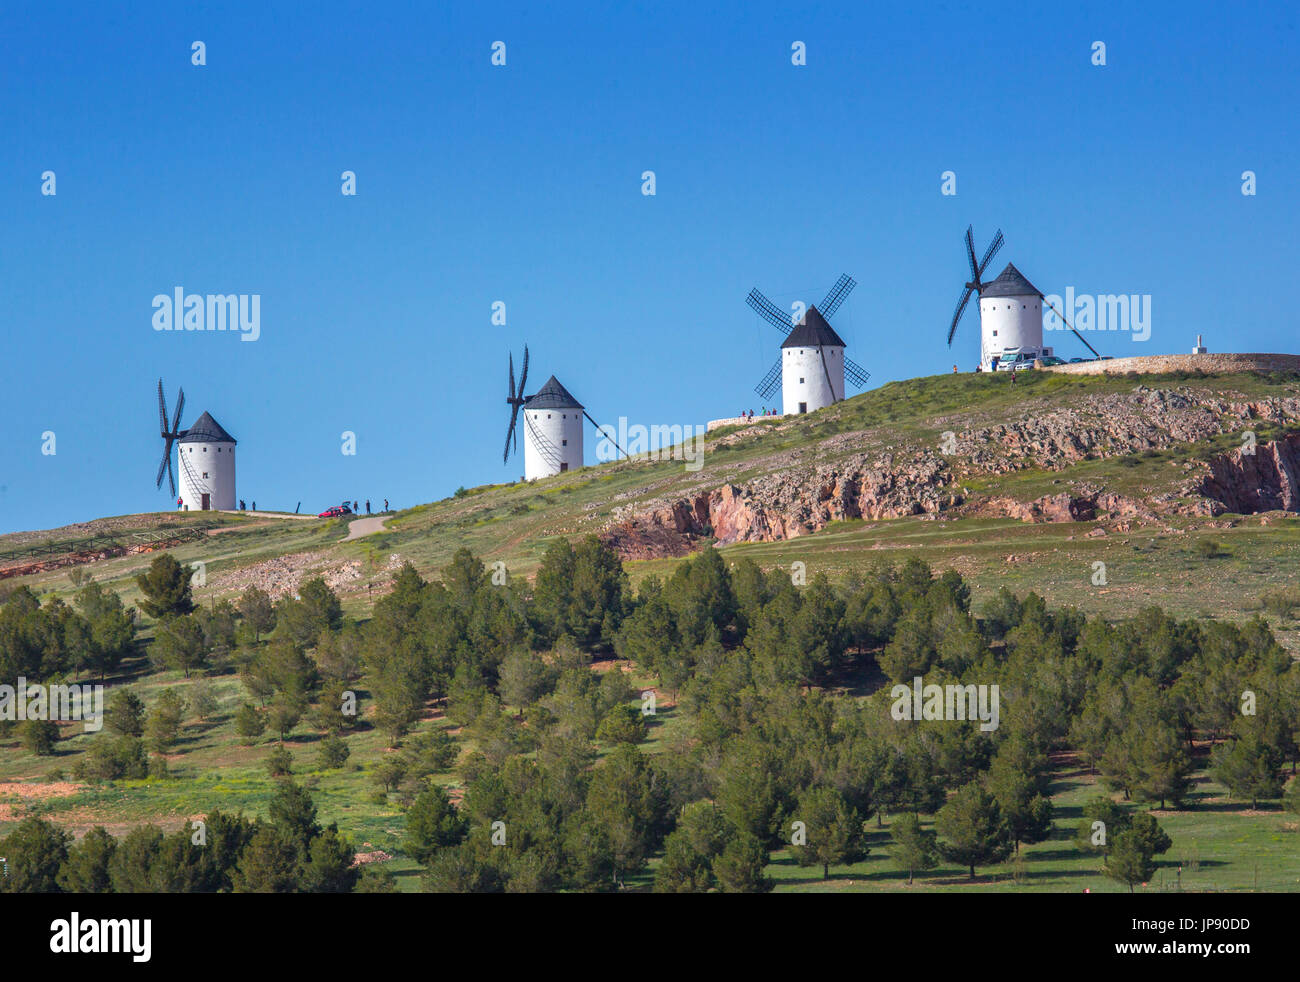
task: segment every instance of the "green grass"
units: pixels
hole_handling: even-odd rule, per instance
[[[868,824],[868,856],[852,866],[831,868],[831,879],[823,881],[820,868],[798,867],[790,850],[776,852],[766,873],[777,881],[777,892],[1089,892],[1100,893],[1127,892],[1127,888],[1100,874],[1101,857],[1080,852],[1072,842],[1085,800],[1105,791],[1087,773],[1069,766],[1058,771],[1051,790],[1055,811],[1052,835],[1042,843],[1021,846],[1021,860],[976,869],[976,880],[970,880],[968,870],[944,864],[916,876],[911,887],[889,859],[890,841],[887,818],[884,830],[877,829],[874,818]],[[1170,851],[1157,858],[1158,870],[1146,887],[1138,886],[1136,892],[1223,891],[1300,892],[1300,818],[1278,810],[1276,802],[1257,813],[1248,812],[1249,804],[1225,800],[1225,790],[1198,771],[1196,788],[1183,811],[1156,811],[1154,816],[1173,842]],[[934,827],[923,817],[923,827]]]
[[[209,586],[195,590],[203,603],[234,592],[219,586],[223,575],[275,557],[306,553],[332,564],[360,561],[363,574],[340,591],[347,614],[364,618],[371,606],[368,584],[382,585],[389,555],[397,554],[431,576],[463,545],[488,562],[503,559],[515,577],[531,575],[551,541],[601,529],[622,505],[637,507],[769,473],[799,449],[802,463],[823,464],[843,456],[935,442],[945,429],[985,425],[1092,395],[1163,384],[1239,392],[1250,399],[1297,394],[1297,377],[1257,375],[1114,378],[1027,373],[1012,388],[1001,375],[945,375],[892,383],[809,416],[717,431],[709,436],[703,471],[689,473],[679,461],[623,460],[530,483],[493,484],[395,513],[384,532],[345,544],[348,522],[215,516],[220,532],[170,550],[184,563],[205,563]],[[1003,519],[924,517],[838,522],[813,535],[777,542],[738,544],[722,550],[728,561],[748,557],[768,569],[804,562],[810,577],[823,572],[834,581],[872,565],[919,557],[938,569],[956,569],[970,581],[976,606],[1002,586],[1118,620],[1157,603],[1176,615],[1242,619],[1258,614],[1261,593],[1300,582],[1293,559],[1300,542],[1300,517],[1221,516],[1217,519],[1172,519],[1094,538],[1087,534],[1100,523],[1032,524]],[[66,796],[24,800],[0,793],[0,835],[24,814],[43,814],[78,830],[103,822],[116,832],[148,820],[172,829],[213,808],[263,815],[275,786],[264,767],[272,739],[245,746],[233,734],[233,712],[243,697],[234,675],[213,679],[223,705],[211,723],[187,727],[167,779],[88,787]],[[1181,858],[1187,889],[1300,889],[1300,841],[1281,812],[1242,816],[1201,773],[1197,809],[1159,816],[1175,843],[1158,878],[1167,888]],[[784,851],[771,864],[781,890],[1116,890],[1096,871],[1097,860],[1077,854],[1070,843],[1079,804],[1096,791],[1087,775],[1063,770],[1052,790],[1059,814],[1057,837],[1025,849],[1019,883],[1011,867],[982,871],[974,888],[954,868],[929,872],[910,888],[888,861],[888,832],[872,831],[870,856],[823,884],[819,870],[800,869]],[[289,744],[297,777],[312,789],[323,822],[337,821],[359,849],[388,851],[402,890],[419,889],[418,869],[400,853],[402,812],[392,800],[375,801],[371,773],[386,752],[387,738],[372,728],[346,737],[352,755],[341,769],[317,770],[317,737],[303,724]],[[1185,477],[1184,465],[1239,446],[1235,434],[1202,443],[1079,463],[1061,472],[1031,467],[1005,474],[964,478],[971,492],[1029,500],[1086,482],[1134,496],[1170,489]],[[0,782],[36,783],[71,765],[93,738],[66,727],[55,758],[34,758],[12,736],[0,741]],[[133,606],[141,598],[133,580],[154,557],[142,552],[82,566]],[[664,700],[653,718],[643,750],[660,754],[688,726],[681,712]],[[122,672],[148,702],[164,687],[189,685],[174,673],[154,673],[139,659]],[[74,592],[65,569],[9,580],[66,598]],[[626,563],[631,581],[672,574],[678,559]],[[161,529],[178,522],[176,512],[131,517],[132,528]],[[1300,652],[1298,624],[1269,617],[1283,644]],[[21,537],[2,536],[0,550],[21,546]],[[1105,564],[1107,583],[1093,584],[1097,562]],[[45,536],[70,541],[85,534],[73,531]],[[1201,553],[1206,540],[1220,545],[1212,557]],[[634,684],[645,687],[654,680],[638,673]],[[1278,431],[1259,426],[1261,442]],[[418,729],[447,725],[433,718]]]

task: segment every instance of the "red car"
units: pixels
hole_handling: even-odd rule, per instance
[[[344,515],[348,515],[352,514],[350,507],[344,506],[333,506],[318,514],[318,517],[325,518],[339,517]]]

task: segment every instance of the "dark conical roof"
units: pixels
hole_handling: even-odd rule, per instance
[[[1014,265],[1009,263],[996,279],[984,285],[980,295],[986,297],[1041,296],[1040,292],[1023,275]]]
[[[228,433],[219,424],[206,410],[192,426],[187,429],[177,442],[224,443],[234,444],[238,442]]]
[[[844,342],[814,306],[809,306],[801,323],[795,326],[781,346],[782,348],[797,347],[817,347],[828,346],[847,347]]]
[[[583,409],[582,405],[560,384],[553,374],[536,393],[525,401],[524,406],[528,409],[562,409],[566,408]]]

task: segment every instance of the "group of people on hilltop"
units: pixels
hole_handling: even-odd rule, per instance
[[[755,416],[755,412],[751,409],[742,411],[739,418],[746,420],[752,420]],[[762,417],[777,416],[776,408],[770,409],[763,407],[760,414]]]

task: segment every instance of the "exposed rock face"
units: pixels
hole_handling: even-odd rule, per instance
[[[1122,456],[1207,440],[1224,433],[1241,433],[1262,421],[1283,424],[1300,420],[1300,399],[1287,397],[1252,402],[1230,393],[1188,388],[1152,388],[1140,384],[1130,392],[1081,395],[1072,405],[1031,401],[1015,408],[1015,417],[993,422],[970,413],[928,421],[949,442],[947,447],[900,446],[862,453],[864,445],[888,446],[881,430],[839,434],[817,444],[757,462],[768,472],[748,480],[733,480],[680,497],[624,505],[604,532],[604,538],[628,559],[684,555],[710,536],[719,544],[782,540],[816,532],[835,520],[875,520],[946,513],[1006,516],[1029,522],[1113,521],[1120,532],[1174,511],[1197,514],[1300,509],[1300,435],[1257,447],[1255,455],[1227,454],[1209,464],[1186,464],[1196,477],[1186,486],[1136,498],[1082,482],[1068,482],[1072,489],[1026,501],[1004,496],[968,499],[960,486],[964,480],[1034,468],[1063,471],[1080,461]]]
[[[1028,522],[1059,522],[1092,521],[1101,517],[1153,521],[1158,517],[1152,509],[1126,496],[1111,492],[1098,491],[1085,494],[1061,493],[1043,497],[1027,503],[1004,497],[991,499],[978,510],[982,513],[1015,518]]]
[[[1300,434],[1292,434],[1282,440],[1256,445],[1252,454],[1240,449],[1214,459],[1209,464],[1209,472],[1194,489],[1220,507],[1212,513],[1229,512],[1243,514],[1280,510],[1293,512],[1300,511]]]
[[[765,475],[744,486],[727,484],[691,498],[664,502],[645,510],[625,509],[603,538],[627,557],[642,558],[682,555],[691,550],[698,539],[711,535],[719,545],[745,541],[774,541],[816,532],[832,521],[857,518],[880,519],[927,513],[935,514],[961,503],[961,494],[950,488],[953,476],[942,455],[919,449],[908,454],[858,455],[832,465]]]

